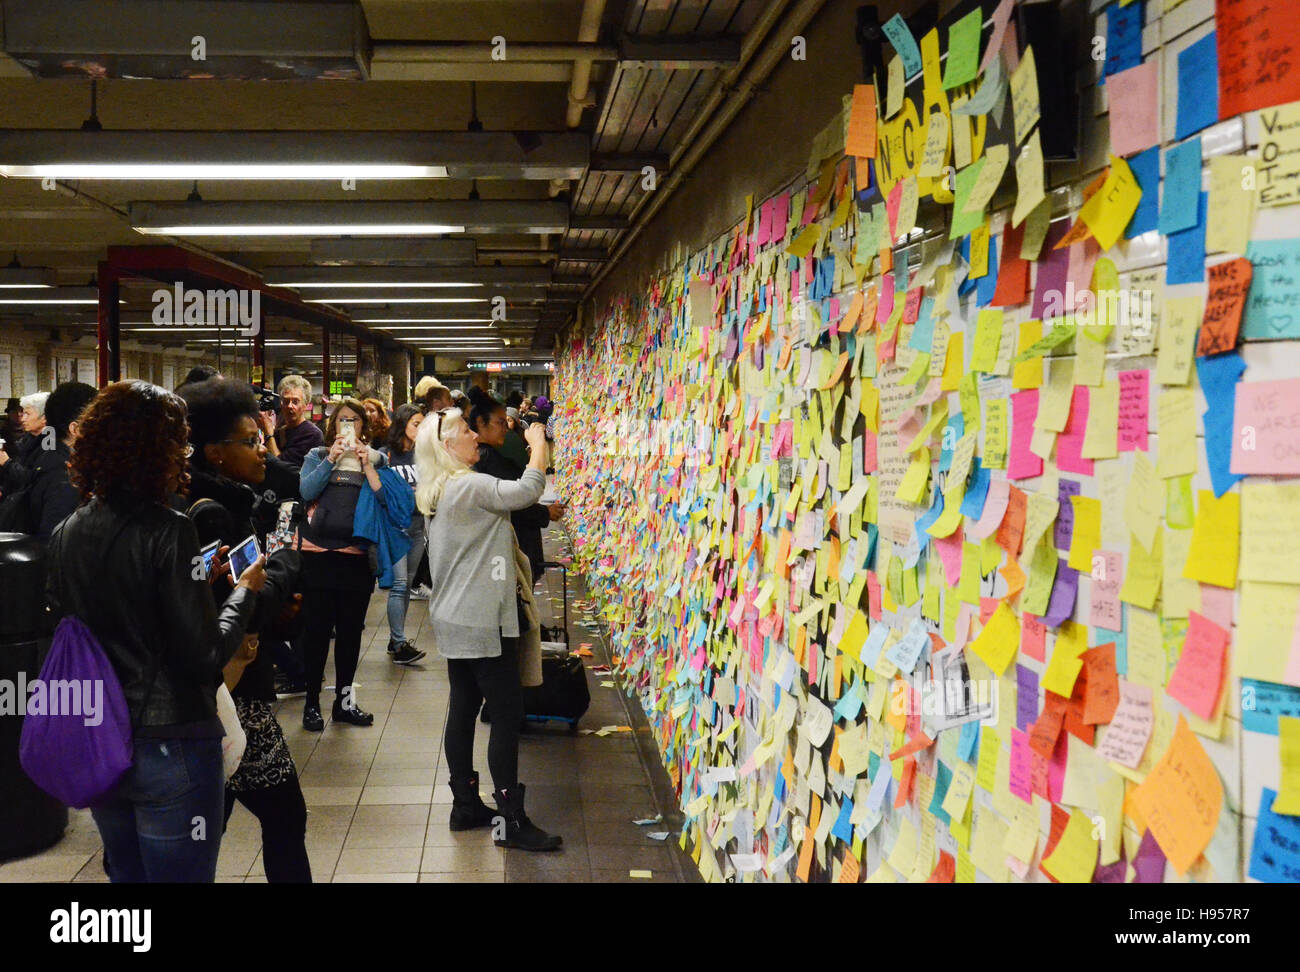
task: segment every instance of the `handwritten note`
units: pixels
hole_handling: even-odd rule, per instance
[[[908,25],[899,14],[894,14],[882,27],[884,34],[901,59],[905,76],[909,80],[922,70],[922,60],[920,51]]]
[[[1189,626],[1178,661],[1170,677],[1166,691],[1169,696],[1185,705],[1202,719],[1209,719],[1215,711],[1222,685],[1228,638],[1228,632],[1193,610],[1189,615]]]
[[[1253,278],[1242,327],[1242,335],[1245,340],[1256,340],[1300,337],[1300,239],[1282,240],[1251,240],[1246,255],[1253,267]]]
[[[1185,874],[1208,844],[1215,831],[1222,805],[1223,789],[1217,771],[1184,718],[1180,716],[1173,738],[1168,749],[1141,786],[1134,791],[1132,798],[1169,861],[1179,874]]]
[[[1035,59],[1033,48],[1029,45],[1026,49],[1019,65],[1011,74],[1010,87],[1012,96],[1014,131],[1016,144],[1023,142],[1040,117],[1040,108]]]
[[[1252,272],[1251,260],[1238,258],[1216,264],[1208,268],[1209,290],[1196,351],[1197,355],[1213,355],[1233,350],[1236,345],[1243,311],[1251,284]]]
[[[1300,202],[1300,102],[1258,111],[1260,131],[1260,158],[1256,166],[1258,198],[1258,204],[1263,207],[1274,207]]]
[[[1240,574],[1243,579],[1281,583],[1300,583],[1300,557],[1296,557],[1295,544],[1300,528],[1300,485],[1263,481],[1248,481],[1242,484],[1241,495],[1242,532]]]
[[[1154,59],[1114,75],[1107,79],[1106,88],[1109,107],[1111,148],[1115,155],[1127,157],[1156,144],[1159,140],[1159,61]]]
[[[949,27],[947,55],[942,85],[945,90],[957,87],[974,80],[978,69],[979,45],[982,23],[982,12],[978,6]]]
[[[1110,170],[1100,190],[1089,199],[1080,210],[1079,217],[1090,229],[1103,251],[1108,250],[1119,240],[1137,208],[1143,192],[1126,161],[1113,154],[1110,158]]]
[[[1179,52],[1177,63],[1178,99],[1176,119],[1176,138],[1181,140],[1219,120],[1219,91],[1210,81],[1218,76],[1218,62],[1215,33],[1210,33]]]
[[[1234,429],[1230,469],[1234,474],[1300,475],[1300,377],[1266,382],[1238,382],[1235,387]]]
[[[1096,748],[1101,758],[1118,763],[1131,769],[1139,765],[1151,734],[1154,723],[1151,687],[1121,678],[1119,682],[1119,700],[1113,716]]]
[[[873,84],[859,84],[854,86],[851,105],[850,116],[845,145],[845,154],[858,157],[872,158],[876,156],[877,145],[876,122],[877,112],[876,91]]]
[[[1294,68],[1300,61],[1300,45],[1296,37],[1293,6],[1286,0],[1217,0],[1215,21],[1218,35],[1219,100],[1219,118],[1227,118],[1252,110],[1294,101],[1300,98],[1300,72]]]

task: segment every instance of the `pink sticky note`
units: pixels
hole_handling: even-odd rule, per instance
[[[1149,373],[1146,369],[1119,372],[1118,451],[1148,451],[1149,403]]]
[[[879,300],[877,305],[876,324],[883,324],[888,321],[893,311],[895,298],[894,285],[894,277],[892,273],[887,273],[883,275]]]
[[[863,473],[868,474],[878,470],[878,436],[868,428],[864,430]]]
[[[773,200],[768,200],[761,206],[760,210],[756,235],[756,241],[759,247],[767,244],[771,241],[772,231]]]
[[[1117,762],[1132,769],[1139,766],[1154,724],[1153,695],[1151,687],[1119,678],[1120,700],[1110,722],[1108,731],[1097,747],[1097,753],[1102,759]]]
[[[1011,731],[1011,748],[1009,778],[1010,792],[1027,803],[1032,804],[1033,752],[1029,745],[1028,733],[1014,727]]]
[[[919,309],[923,292],[923,287],[915,287],[907,292],[902,321],[905,323],[916,323],[919,313]]]
[[[1094,564],[1101,569],[1094,569],[1090,578],[1091,598],[1090,624],[1111,631],[1120,631],[1123,626],[1119,596],[1123,580],[1122,555],[1116,552],[1096,551],[1093,557]],[[1097,557],[1103,558],[1098,564]]]
[[[1251,474],[1300,475],[1300,378],[1263,382],[1238,382],[1235,387],[1234,431],[1230,469],[1232,473]]]
[[[1111,147],[1115,156],[1128,157],[1159,142],[1159,60],[1154,58],[1139,65],[1105,78],[1109,107]]]
[[[1011,397],[1012,407],[1012,427],[1006,475],[1008,479],[1022,479],[1040,476],[1043,470],[1043,460],[1029,450],[1033,435],[1033,426],[1038,406],[1038,389],[1029,389],[1014,393]]]
[[[1015,6],[1015,0],[1002,0],[991,16],[992,24],[992,31],[979,69],[981,73],[986,72],[993,58],[998,53],[1013,10]]]
[[[1166,689],[1167,694],[1204,719],[1209,719],[1213,714],[1222,684],[1224,663],[1228,638],[1228,632],[1197,612],[1193,611],[1189,613],[1189,625],[1182,650]]]
[[[952,535],[944,538],[934,538],[932,541],[938,553],[944,568],[944,573],[949,587],[955,588],[960,580],[963,537],[963,528],[959,525]]]
[[[1083,458],[1081,452],[1089,411],[1089,391],[1087,386],[1076,385],[1073,390],[1072,402],[1068,421],[1065,428],[1057,437],[1057,467],[1062,472],[1069,472],[1092,476],[1093,472],[1093,460]]]
[[[889,232],[891,240],[898,236],[897,223],[901,201],[901,197],[904,180],[900,179],[895,184],[886,201]]]
[[[1010,484],[1006,479],[993,480],[989,485],[984,508],[979,519],[970,529],[970,535],[983,539],[993,534],[1001,523],[1007,509],[1010,492]]]
[[[867,584],[869,600],[869,615],[872,620],[878,621],[882,620],[883,614],[881,594],[881,587],[876,571],[868,571],[867,578]]]
[[[1087,308],[1087,302],[1091,301],[1093,313],[1097,312],[1096,298],[1091,289],[1093,270],[1101,251],[1096,241],[1091,238],[1068,247],[1068,260],[1067,283],[1073,287],[1073,296],[1072,307],[1070,301],[1071,295],[1069,290],[1066,291],[1067,313],[1073,313]]]
[[[1234,590],[1203,583],[1199,585],[1200,591],[1200,613],[1225,630],[1230,630],[1233,623],[1234,609]]]
[[[783,193],[775,197],[772,214],[771,231],[771,238],[770,242],[775,243],[783,242],[786,238],[789,215],[790,193]]]
[[[1046,626],[1040,618],[1025,611],[1021,619],[1021,637],[1020,650],[1028,657],[1041,662],[1045,660],[1045,642]]]

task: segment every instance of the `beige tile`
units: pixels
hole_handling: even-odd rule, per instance
[[[313,761],[300,777],[302,787],[362,786],[366,783],[370,770],[368,765],[344,767],[336,765],[323,764],[318,767]]]
[[[307,836],[310,841],[314,836],[337,835],[341,838],[350,826],[355,814],[355,807],[351,805],[321,805],[309,808],[307,818]]]
[[[429,818],[429,808],[427,804],[390,804],[359,806],[352,822],[352,829],[370,829],[389,826],[425,826]]]
[[[222,841],[218,859],[217,875],[235,875],[244,876],[248,874],[260,851],[260,843]]]
[[[332,883],[418,883],[418,874],[413,872],[405,872],[403,873],[362,874],[337,874],[332,878]]]
[[[360,801],[362,805],[386,804],[417,804],[428,806],[431,800],[433,787],[429,785],[397,785],[393,786],[377,785],[367,785],[362,792]]]
[[[440,759],[440,751],[424,751],[396,752],[378,751],[372,760],[372,770],[385,769],[424,767],[436,767]]]
[[[450,884],[471,883],[504,883],[504,873],[488,872],[439,872],[435,873],[421,872],[419,876],[420,883],[446,883]]]
[[[308,787],[302,788],[305,801],[308,807],[319,806],[353,806],[359,801],[362,791],[362,785],[353,786],[330,786]]]
[[[395,735],[384,738],[377,751],[378,756],[395,754],[412,753],[436,754],[442,751],[442,739],[440,734],[421,737],[404,737]]]
[[[360,848],[420,847],[424,845],[425,828],[422,824],[414,825],[395,825],[361,828],[354,826],[348,834],[344,846],[344,850]]]
[[[436,768],[431,762],[429,765],[416,767],[371,769],[366,781],[366,785],[395,786],[427,785],[432,786],[435,780]]]
[[[61,882],[71,882],[95,855],[91,852],[60,853],[55,849],[35,856],[12,861],[0,866],[0,883]]]
[[[418,847],[399,847],[397,848],[362,848],[345,849],[340,856],[334,874],[352,874],[419,873],[422,849]]]
[[[492,845],[489,831],[482,831],[478,843],[453,846],[425,846],[420,870],[431,873],[452,872],[491,872],[504,874],[505,862],[505,851]]]

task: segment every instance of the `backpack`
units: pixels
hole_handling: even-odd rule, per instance
[[[45,713],[27,713],[22,728],[19,753],[22,769],[40,788],[67,805],[79,809],[95,805],[113,792],[133,763],[133,741],[130,717],[123,691],[113,667],[93,633],[74,615],[61,619],[39,676],[45,687]],[[85,693],[102,684],[102,699],[93,725],[87,723]],[[82,701],[81,712],[63,713],[64,703],[75,694]]]

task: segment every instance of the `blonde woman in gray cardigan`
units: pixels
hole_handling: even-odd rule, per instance
[[[549,452],[542,425],[531,427],[525,437],[532,450],[529,464],[519,481],[501,480],[472,470],[478,459],[478,439],[457,408],[428,415],[418,431],[415,450],[417,473],[416,504],[428,520],[428,556],[435,573],[428,611],[437,649],[447,659],[450,694],[444,744],[453,795],[450,830],[494,826],[498,817],[504,818],[505,836],[494,835],[496,845],[538,851],[556,850],[561,837],[545,833],[530,822],[524,811],[524,785],[518,781],[518,742],[523,713],[519,650],[520,624],[514,537],[509,513],[535,504],[544,491]],[[482,802],[472,761],[476,718],[485,698],[491,717],[488,762],[499,810],[496,814]]]

